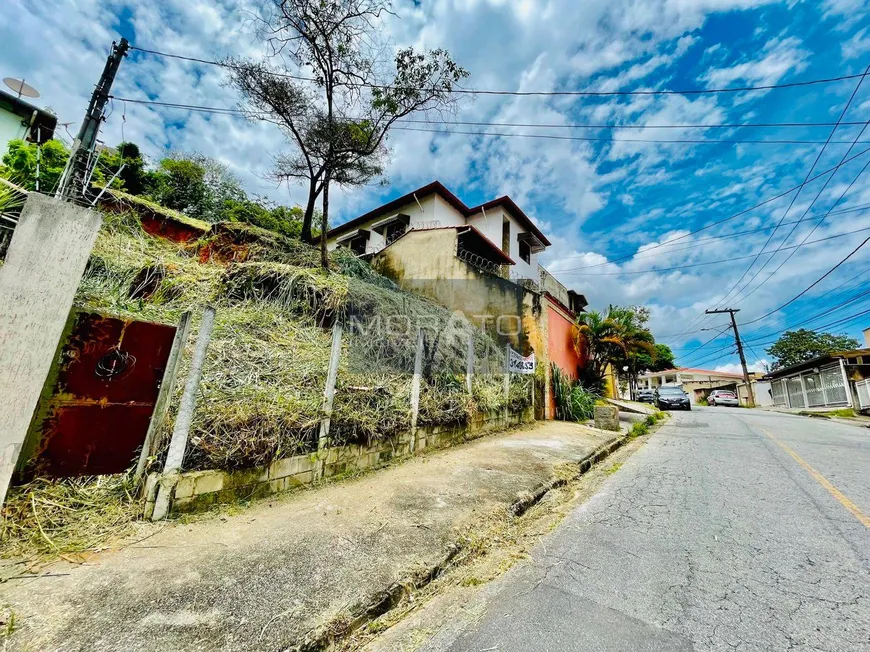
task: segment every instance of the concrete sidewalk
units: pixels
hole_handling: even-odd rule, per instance
[[[61,562],[46,570],[52,575],[0,584],[0,604],[14,611],[17,630],[10,639],[11,650],[284,650],[337,619],[347,617],[380,596],[389,601],[389,587],[434,568],[452,553],[453,545],[496,519],[506,519],[507,508],[524,494],[531,492],[617,435],[563,422],[541,422],[510,433],[486,437],[463,445],[433,453],[351,480],[264,500],[245,509],[207,515],[188,522],[145,526],[138,539],[122,549],[97,554],[81,566]]]

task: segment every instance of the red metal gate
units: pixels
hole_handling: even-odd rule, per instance
[[[78,312],[74,316],[70,334],[49,380],[52,389],[40,403],[32,435],[35,446],[30,473],[57,477],[119,473],[130,467],[145,438],[166,367],[176,328],[168,325],[135,321],[126,321],[91,313]]]

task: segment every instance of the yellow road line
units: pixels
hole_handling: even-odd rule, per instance
[[[799,456],[789,447],[765,429],[760,427],[760,430],[786,452],[800,465],[824,488],[854,516],[866,527],[870,529],[870,518],[866,515],[847,497],[822,475]]]

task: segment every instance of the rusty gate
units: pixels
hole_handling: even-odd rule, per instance
[[[175,326],[114,318],[88,312],[77,312],[72,315],[67,338],[50,376],[31,428],[29,461],[26,476],[43,475],[58,477],[120,473],[129,468],[145,439],[176,331]]]

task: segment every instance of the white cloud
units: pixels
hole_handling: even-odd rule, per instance
[[[864,28],[857,32],[850,38],[841,44],[841,51],[844,59],[855,59],[860,57],[870,51],[870,35],[868,35],[868,29]]]
[[[776,84],[787,75],[799,73],[806,69],[809,53],[801,47],[801,41],[794,37],[776,38],[768,42],[762,50],[762,57],[735,64],[726,68],[712,68],[701,76],[702,80],[707,82],[709,87],[726,87],[738,81],[753,85],[769,85]]]
[[[747,361],[747,369],[749,372],[768,373],[770,362],[766,357],[752,362]],[[742,366],[738,363],[728,363],[730,364],[720,365],[715,367],[714,371],[723,373],[742,374]]]

